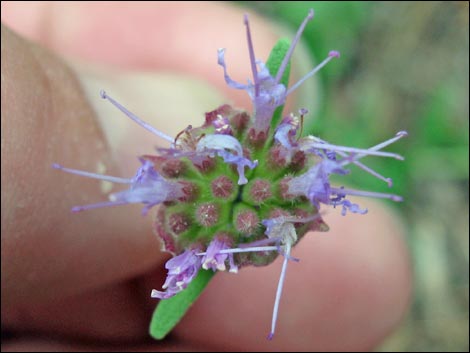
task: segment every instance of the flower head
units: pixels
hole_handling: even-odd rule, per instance
[[[339,58],[339,51],[330,51],[324,60],[291,87],[285,87],[282,79],[288,67],[290,59],[306,25],[313,17],[312,9],[302,23],[295,37],[274,72],[269,72],[270,62],[265,63],[255,57],[248,17],[244,18],[251,67],[253,78],[245,84],[238,83],[229,77],[223,49],[218,50],[218,64],[222,67],[226,83],[232,88],[246,90],[252,102],[253,110],[251,114],[225,104],[206,114],[201,127],[186,126],[174,139],[146,123],[104,92],[100,95],[145,129],[169,142],[169,147],[157,149],[156,155],[148,155],[140,158],[142,165],[133,178],[128,179],[99,175],[54,165],[56,169],[83,176],[130,185],[128,189],[111,195],[109,202],[74,207],[73,211],[133,203],[144,203],[144,214],[152,207],[159,204],[155,222],[155,232],[162,241],[162,250],[170,252],[174,257],[165,264],[168,274],[162,291],[153,290],[151,294],[154,298],[167,299],[183,291],[201,270],[237,272],[239,267],[251,265],[261,266],[269,264],[280,254],[284,259],[274,303],[273,316],[269,338],[273,338],[288,261],[299,261],[290,255],[292,249],[308,231],[326,231],[320,212],[322,205],[341,206],[341,214],[352,213],[364,214],[368,211],[347,199],[349,195],[380,198],[401,201],[401,196],[335,187],[330,180],[331,174],[344,175],[349,174],[348,165],[354,164],[364,171],[392,185],[392,181],[362,163],[361,159],[367,156],[388,157],[403,160],[402,156],[382,150],[407,135],[403,130],[388,140],[366,149],[336,145],[314,136],[302,136],[305,109],[299,110],[299,115],[291,114],[284,117],[279,124],[272,119],[276,109],[283,106],[288,96],[334,58]]]

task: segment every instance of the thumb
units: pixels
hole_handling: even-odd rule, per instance
[[[63,174],[51,168],[52,163],[56,162],[79,169],[119,175],[94,114],[73,71],[60,60],[45,50],[26,41],[2,26],[1,34],[2,74],[1,98],[4,103],[1,107],[2,154],[1,163],[1,231],[2,301],[8,306],[26,303],[32,304],[71,294],[141,273],[163,260],[156,237],[151,232],[147,223],[142,221],[139,208],[130,206],[125,208],[104,209],[74,215],[67,211],[74,205],[96,202],[107,198],[100,184],[94,181]]]

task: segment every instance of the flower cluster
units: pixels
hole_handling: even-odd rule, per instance
[[[218,63],[223,69],[225,81],[232,88],[246,90],[252,101],[253,109],[252,114],[225,104],[206,114],[204,124],[196,129],[190,126],[173,138],[148,125],[103,91],[100,96],[110,102],[130,118],[146,129],[169,142],[168,148],[159,148],[156,154],[139,157],[142,165],[133,178],[127,179],[101,175],[71,169],[55,164],[55,168],[78,175],[130,185],[128,189],[111,195],[110,201],[72,208],[75,212],[101,207],[137,203],[144,203],[143,214],[155,205],[159,205],[154,222],[154,229],[162,244],[162,249],[174,255],[166,264],[168,274],[162,291],[152,290],[151,297],[165,299],[183,291],[201,269],[236,272],[243,266],[252,265],[260,266],[269,264],[280,254],[284,259],[276,295],[269,339],[274,335],[278,310],[288,261],[295,260],[290,254],[293,247],[308,231],[325,231],[329,228],[322,220],[320,210],[322,205],[341,206],[343,216],[348,212],[364,214],[368,211],[348,199],[349,195],[383,198],[400,201],[400,196],[348,189],[331,185],[330,174],[348,174],[347,166],[353,164],[391,186],[393,182],[360,162],[364,156],[389,157],[402,160],[402,156],[382,150],[387,146],[406,136],[406,132],[398,132],[394,137],[373,147],[361,149],[335,145],[314,136],[301,137],[303,119],[308,112],[302,108],[298,114],[286,115],[277,126],[273,126],[272,118],[276,109],[284,105],[287,97],[331,60],[340,56],[337,51],[331,51],[323,62],[288,89],[281,81],[295,47],[306,25],[314,17],[311,10],[300,27],[277,72],[270,72],[265,64],[255,58],[248,17],[245,22],[253,79],[246,84],[235,82],[228,74],[223,48],[218,51]]]

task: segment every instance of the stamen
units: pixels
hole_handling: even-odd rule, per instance
[[[387,183],[389,188],[393,186],[393,180],[382,175],[376,171],[354,158],[351,162],[366,172]],[[407,136],[407,131],[399,131],[395,137],[382,143],[372,147],[368,150],[377,150],[387,146],[401,138]],[[320,138],[314,136],[309,136],[314,140],[321,143],[328,143]],[[350,156],[346,153],[341,151],[336,151],[337,154],[346,158]],[[384,143],[387,142],[387,144]]]
[[[123,106],[111,97],[103,90],[101,90],[100,93],[101,97],[108,100],[116,107],[120,110],[132,120],[144,128],[156,135],[172,143],[174,142],[174,139],[168,135],[158,130],[149,124],[145,122],[128,110]]]
[[[249,243],[244,244],[240,244],[240,248],[246,248],[258,246],[262,246],[268,244],[274,243],[278,243],[283,239],[280,237],[273,237],[271,238],[267,238],[259,240]]]
[[[360,162],[356,160],[352,162],[361,169],[370,174],[381,180],[385,181],[390,189],[393,185],[393,180],[382,175],[371,168]],[[342,152],[337,152],[342,156],[348,156],[346,153]]]
[[[258,247],[242,248],[224,249],[217,252],[219,254],[224,254],[239,253],[250,252],[271,251],[278,250],[278,246],[262,246]],[[206,252],[196,253],[197,256],[202,256],[206,255]]]
[[[299,110],[300,120],[300,132],[299,132],[297,140],[301,138],[303,133],[304,120],[304,116],[308,114],[308,110],[306,108],[302,108]]]
[[[404,157],[394,153],[388,152],[383,152],[379,151],[374,148],[368,149],[363,149],[341,146],[333,145],[326,143],[309,143],[307,147],[309,148],[325,149],[335,151],[342,151],[352,153],[357,153],[358,155],[353,157],[355,158],[347,161],[349,163],[341,164],[343,165],[351,163],[356,159],[359,159],[367,155],[371,155],[394,158],[400,160],[404,160]]]
[[[296,46],[308,22],[314,17],[314,13],[313,9],[310,9],[308,14],[300,26],[292,42],[290,47],[283,60],[280,67],[279,68],[275,78],[275,82],[277,85],[280,81],[288,64],[289,60],[290,60]]]
[[[405,131],[399,131],[394,137],[370,148],[370,150],[380,150],[389,145],[392,144],[397,141],[404,137],[408,136],[408,133]]]
[[[370,148],[366,151],[378,151],[387,146],[397,141],[402,138],[407,136],[409,134],[405,131],[401,131],[396,134],[396,136]],[[352,158],[345,159],[341,161],[341,165],[344,166],[366,156],[367,154],[360,153]],[[394,156],[390,155],[389,157],[393,157],[396,159],[400,160],[404,160],[404,157],[401,156],[397,154],[393,154]],[[391,187],[393,183],[391,179],[389,178],[385,178],[387,179],[384,179],[387,183],[389,187]],[[381,175],[377,173],[373,171],[374,174]],[[371,168],[365,167],[369,170]],[[383,152],[381,153],[385,153],[387,152]],[[371,155],[370,152],[369,155]],[[347,156],[350,157],[352,156]]]
[[[249,22],[248,15],[244,14],[244,23],[246,27],[246,33],[249,53],[252,72],[253,76],[254,84],[255,97],[259,97],[259,83],[255,57],[253,44],[251,34]]]
[[[405,131],[400,131],[392,138],[374,146],[368,149],[368,151],[378,151],[389,145],[394,143],[402,138],[407,136],[409,134]],[[361,155],[356,156],[357,159],[361,158],[366,155],[363,154],[359,154]],[[402,156],[398,156],[401,157],[396,159],[403,160],[405,159]]]
[[[281,272],[278,285],[273,312],[271,330],[270,334],[268,336],[268,340],[272,340],[274,336],[276,325],[279,307],[281,297],[286,273],[287,265],[290,255],[291,245],[288,241],[286,244],[286,250]]]
[[[192,125],[188,125],[185,129],[179,132],[174,139],[173,144],[174,145],[178,144],[177,143],[179,138],[184,134],[188,135],[189,139],[192,139],[192,135],[190,133],[191,128],[192,130]]]
[[[352,163],[359,167],[359,168],[381,180],[386,182],[389,188],[393,186],[393,180],[382,175],[376,171],[362,163],[358,161],[358,159],[364,157],[364,155],[357,156],[353,159],[350,159],[350,155],[346,153],[339,151],[336,152],[341,156],[345,157],[344,161],[343,159],[341,165],[344,166],[350,163]]]
[[[71,210],[71,212],[76,213],[88,210],[100,208],[117,206],[122,205],[128,204],[128,202],[126,201],[106,201],[108,202],[104,202],[86,205],[78,206],[74,206]]]
[[[314,75],[321,69],[330,61],[334,58],[340,57],[339,56],[339,52],[335,51],[330,51],[330,52],[327,58],[326,58],[318,65],[311,71],[308,73],[296,83],[287,90],[286,95],[287,96],[290,94],[299,87],[308,79]]]
[[[338,58],[340,57],[340,52],[335,50],[331,51],[328,54],[329,57],[333,57]]]
[[[111,176],[88,172],[64,167],[59,164],[55,163],[51,166],[55,169],[57,169],[68,173],[86,177],[91,178],[117,183],[129,184],[133,182],[132,179],[129,179]]]
[[[331,188],[331,191],[339,195],[350,195],[376,198],[389,199],[396,202],[400,202],[404,200],[402,197],[397,195],[391,194],[382,193],[365,191],[348,189],[338,188]]]

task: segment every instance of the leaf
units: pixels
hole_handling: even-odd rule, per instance
[[[266,63],[266,66],[270,72],[271,76],[275,77],[282,63],[282,62],[290,47],[290,41],[286,39],[280,39],[275,45],[272,50]],[[281,119],[284,106],[281,106],[276,109],[274,113],[271,122],[271,126],[273,132],[276,126],[277,127]],[[289,61],[281,79],[281,83],[287,88],[289,79],[291,62]]]
[[[214,275],[215,272],[208,270],[200,270],[195,278],[190,283],[187,288],[170,298],[161,300],[154,312],[150,325],[149,331],[151,336],[156,339],[159,340],[163,339],[178,323],[183,317],[192,304],[195,302]]]

